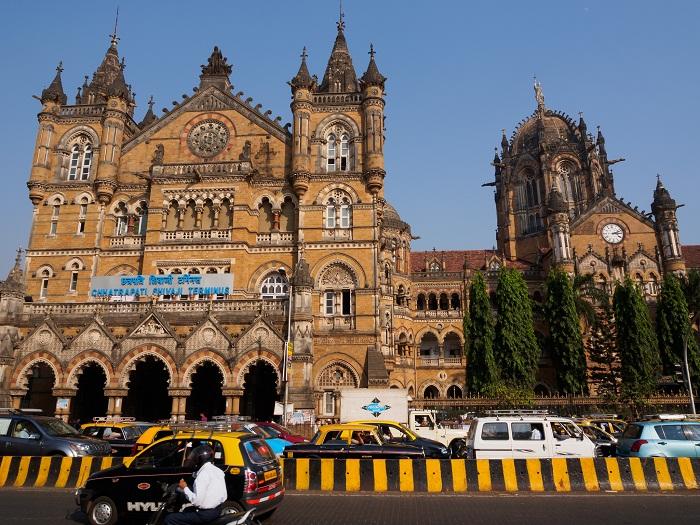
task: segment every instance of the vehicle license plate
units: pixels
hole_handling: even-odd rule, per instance
[[[264,474],[264,480],[267,481],[274,479],[278,476],[277,475],[276,471],[272,470],[268,471],[265,471]]]

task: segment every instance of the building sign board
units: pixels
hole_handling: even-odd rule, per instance
[[[137,296],[189,295],[187,296],[230,295],[233,283],[233,274],[180,274],[158,275],[106,276],[99,276],[91,278],[90,295],[94,298],[130,297]]]

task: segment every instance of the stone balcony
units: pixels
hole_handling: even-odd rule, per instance
[[[181,163],[157,165],[153,166],[153,176],[187,176],[196,175],[202,178],[222,176],[245,175],[252,171],[252,165],[250,161],[243,161],[214,162],[202,163]]]
[[[110,247],[115,248],[130,248],[139,247],[143,246],[144,242],[144,236],[132,236],[114,236],[109,238]]]
[[[449,310],[418,310],[414,312],[414,319],[463,319],[463,314],[461,309],[451,309]]]
[[[209,229],[207,230],[186,230],[164,231],[160,231],[160,240],[163,241],[217,241],[231,241],[231,230],[227,229],[223,230],[217,230]]]
[[[256,241],[258,245],[283,245],[292,244],[295,242],[296,236],[293,232],[269,232],[267,233],[261,233],[257,234]]]

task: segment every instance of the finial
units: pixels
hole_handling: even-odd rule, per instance
[[[371,55],[370,56],[371,60],[373,60],[375,55],[375,51],[374,50],[373,45],[374,44],[370,43],[370,51],[367,53]]]
[[[306,46],[304,46],[302,52],[302,53],[300,56],[302,60],[302,61],[306,61],[306,59],[308,56],[307,50]]]
[[[115,23],[113,32],[110,36],[111,40],[111,45],[116,47],[117,44],[119,40],[119,37],[117,36],[118,24],[119,11],[119,7],[117,6],[116,12]]]
[[[583,118],[583,112],[581,111],[579,111],[578,114],[581,119]]]
[[[57,73],[60,74],[64,71],[64,69],[62,65],[62,61],[61,60],[56,68]]]
[[[24,250],[20,247],[19,247],[16,252],[17,252],[15,260],[15,266],[18,267],[21,259],[22,254]]]
[[[122,57],[120,64],[120,67],[122,71],[124,70],[126,66],[125,61],[125,57]]]
[[[154,99],[152,95],[151,95],[148,100],[147,105],[149,106],[149,110],[152,110],[154,103]]]
[[[337,25],[338,31],[343,31],[345,27],[344,16],[343,8],[342,4],[342,0],[339,0],[339,21],[338,19]]]

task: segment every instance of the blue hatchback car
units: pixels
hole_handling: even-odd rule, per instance
[[[616,451],[618,456],[627,457],[700,457],[700,421],[672,420],[663,420],[659,419],[632,423],[627,426],[618,442]]]

